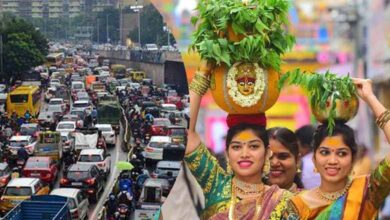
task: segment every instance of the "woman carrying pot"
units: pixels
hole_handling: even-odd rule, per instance
[[[387,155],[373,172],[367,176],[363,176],[352,179],[349,178],[356,158],[357,148],[353,130],[348,126],[342,123],[336,123],[333,133],[329,135],[325,124],[318,127],[314,137],[314,151],[313,160],[315,168],[321,177],[321,183],[319,187],[303,192],[292,198],[290,205],[292,206],[286,212],[290,219],[294,218],[305,219],[375,219],[379,210],[390,191],[390,155]],[[384,132],[388,141],[390,140],[390,113],[378,100],[372,92],[371,80],[358,79],[354,79],[358,94],[362,100],[366,102],[377,118],[376,123]]]
[[[268,133],[270,150],[272,151],[272,155],[270,159],[270,172],[268,176],[268,182],[270,185],[275,184],[279,186],[280,188],[285,189],[295,194],[299,192],[304,188],[301,180],[299,176],[300,170],[300,157],[299,153],[298,140],[294,132],[286,128],[280,127],[276,127],[267,130]]]
[[[201,219],[253,219],[257,220],[262,219],[280,219],[282,211],[286,208],[288,198],[292,195],[290,192],[280,189],[277,185],[269,186],[265,185],[262,181],[263,174],[269,170],[269,159],[271,152],[269,149],[268,137],[265,128],[265,115],[245,116],[240,118],[228,117],[227,121],[229,128],[226,138],[226,154],[231,171],[225,172],[218,163],[216,159],[201,141],[195,129],[200,103],[203,94],[207,91],[209,83],[209,74],[212,67],[209,63],[203,62],[195,76],[193,81],[190,86],[190,97],[191,101],[190,106],[190,125],[188,135],[188,143],[186,149],[185,161],[189,169],[201,187],[205,197],[205,208],[201,214]]]

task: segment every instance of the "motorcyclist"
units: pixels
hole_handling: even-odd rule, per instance
[[[119,192],[117,196],[118,200],[118,204],[125,204],[129,206],[130,208],[132,205],[132,203],[133,195],[129,192],[128,187],[129,189],[128,185],[123,185],[123,187],[121,191]]]
[[[25,121],[28,122],[30,121],[32,115],[31,114],[29,111],[30,110],[26,110],[25,114],[24,115]]]
[[[26,162],[29,156],[27,150],[26,150],[24,145],[20,145],[22,146],[17,150],[17,159],[20,160],[24,160],[22,161]]]
[[[119,190],[122,191],[125,189],[132,195],[132,191],[131,189],[133,184],[129,174],[129,171],[124,170],[120,175],[119,184]]]
[[[106,201],[107,213],[107,218],[109,219],[114,217],[118,206],[118,202],[114,194],[112,192],[109,196],[107,203]]]
[[[20,172],[18,168],[16,167],[15,166],[12,170],[11,177],[11,179],[15,179],[20,177]]]
[[[105,150],[107,150],[106,142],[104,136],[102,135],[102,131],[98,131],[98,144],[99,146],[97,147]]]

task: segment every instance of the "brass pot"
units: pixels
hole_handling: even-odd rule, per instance
[[[336,102],[336,114],[334,119],[337,121],[346,122],[352,119],[357,113],[359,107],[359,103],[358,99],[356,95],[353,95],[349,100],[345,100],[337,99]],[[327,100],[326,106],[325,108],[321,108],[318,104],[311,104],[311,108],[314,116],[315,116],[316,120],[322,123],[326,122],[329,117],[329,113],[331,109],[332,105],[332,97]]]

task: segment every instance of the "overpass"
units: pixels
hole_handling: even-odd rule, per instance
[[[179,93],[184,93],[188,94],[188,87],[186,74],[184,65],[181,56],[180,52],[162,51],[154,51],[132,50],[120,50],[116,51],[112,50],[98,50],[99,55],[105,59],[109,59],[111,63],[116,64],[124,64],[127,68],[131,68],[144,71],[149,79],[150,77],[156,85],[167,84],[173,84],[177,85]]]

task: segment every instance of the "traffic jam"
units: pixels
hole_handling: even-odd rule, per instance
[[[40,201],[43,207],[48,207],[58,198],[64,201],[72,219],[152,219],[158,211],[173,185],[180,169],[187,139],[189,96],[178,91],[176,85],[168,84],[156,85],[146,72],[114,63],[95,52],[89,52],[81,45],[61,45],[57,43],[51,43],[51,53],[47,56],[45,65],[40,66],[23,75],[23,79],[0,85],[0,194],[0,216],[11,220],[16,213],[31,206],[22,205],[36,199],[38,195],[51,195]],[[24,211],[48,216],[49,209],[32,207]]]

